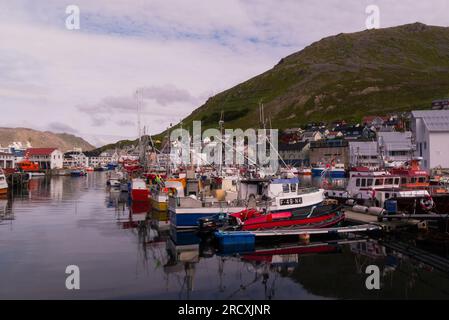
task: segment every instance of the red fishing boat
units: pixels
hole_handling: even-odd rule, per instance
[[[227,230],[244,230],[242,231],[269,229],[288,228],[321,228],[332,227],[344,221],[345,216],[342,210],[342,206],[334,205],[321,205],[310,208],[305,208],[291,212],[285,212],[267,213],[261,212],[255,209],[249,209],[228,215],[226,214],[220,214],[199,219],[199,228],[201,232],[207,232],[214,231],[218,229]]]
[[[407,190],[427,190],[429,194],[427,201],[429,202],[429,206],[423,210],[422,214],[430,211],[442,214],[449,212],[449,188],[446,186],[438,184],[431,184],[429,172],[420,168],[420,162],[421,158],[414,158],[409,163],[397,168],[392,168],[389,170],[392,174],[400,177],[400,188]]]
[[[139,178],[134,178],[136,179],[132,179],[131,188],[131,199],[134,201],[149,201],[149,190],[144,180]]]
[[[265,214],[261,213],[256,213],[251,217],[243,221],[240,220],[238,216],[240,213],[233,215],[237,220],[240,225],[240,229],[245,231],[266,229],[287,228],[322,228],[334,226],[343,221],[345,217],[341,210],[341,207],[337,206],[319,206],[309,210],[308,212],[289,212],[269,213]]]

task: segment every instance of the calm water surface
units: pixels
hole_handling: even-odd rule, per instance
[[[446,274],[429,265],[415,260],[403,253],[381,245],[376,240],[362,239],[319,240],[307,245],[292,242],[283,244],[258,246],[256,252],[237,255],[216,252],[211,244],[200,240],[192,233],[177,233],[169,228],[166,215],[154,213],[146,214],[147,207],[129,205],[127,194],[107,190],[105,173],[93,173],[86,177],[77,178],[67,177],[42,178],[31,181],[29,190],[0,201],[0,299],[22,298],[27,299],[291,299],[332,299],[449,298],[449,278]],[[380,266],[382,290],[368,291],[365,286],[365,269],[370,263]],[[65,289],[65,270],[68,265],[79,265],[81,276],[81,289],[73,291]],[[444,258],[448,252],[443,250],[439,255]]]

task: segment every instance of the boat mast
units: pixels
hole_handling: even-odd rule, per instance
[[[223,145],[224,137],[224,131],[223,133],[224,127],[224,112],[222,109],[219,122],[220,138],[220,143],[221,145],[219,159],[219,176],[223,176],[222,169],[223,155],[223,151],[224,143]]]

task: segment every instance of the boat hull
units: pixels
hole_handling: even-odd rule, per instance
[[[191,208],[187,213],[186,209],[183,209],[182,213],[178,211],[177,213],[169,209],[170,221],[173,226],[177,228],[199,228],[198,221],[199,219],[212,216],[218,214],[222,213],[226,213],[230,214],[243,211],[247,209],[246,207],[229,207],[227,208]],[[301,207],[300,210],[309,210],[313,207],[312,205],[307,207]],[[269,211],[275,213],[278,212],[285,212],[284,208],[279,210],[271,210]]]
[[[152,209],[159,211],[167,211],[168,209],[168,205],[167,201],[159,201],[155,199],[151,198]]]
[[[132,190],[131,191],[131,199],[134,201],[148,201],[149,199],[149,192],[148,190],[140,189],[134,189]]]
[[[323,168],[312,168],[311,173],[312,176],[315,177],[320,177],[325,169]]]
[[[329,173],[330,177],[333,178],[345,178],[346,174],[347,173],[343,170],[331,170]]]
[[[242,228],[243,231],[258,230],[281,228],[295,227],[296,228],[318,228],[331,227],[343,221],[345,216],[336,212],[315,217],[305,218],[298,218],[282,219],[276,220],[271,217],[274,215],[268,214],[265,216],[255,219],[258,221],[250,221],[245,222]]]

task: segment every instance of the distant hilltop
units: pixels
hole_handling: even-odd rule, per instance
[[[84,151],[89,151],[94,149],[95,147],[83,139],[74,135],[65,133],[55,133],[47,131],[39,131],[27,128],[0,128],[0,146],[6,147],[13,143],[20,143],[24,146],[30,145],[35,148],[50,147],[54,147],[64,152],[72,149],[76,147],[80,148]]]
[[[194,120],[201,120],[203,127],[218,127],[222,110],[226,128],[246,128],[259,126],[259,105],[263,103],[265,116],[274,128],[284,129],[318,121],[329,122],[343,120],[350,122],[359,122],[366,115],[385,115],[392,112],[401,112],[422,109],[430,109],[433,100],[444,98],[449,94],[449,28],[430,26],[420,23],[416,23],[389,28],[368,30],[354,33],[340,34],[322,39],[280,60],[272,69],[212,97],[181,122],[187,127]]]

